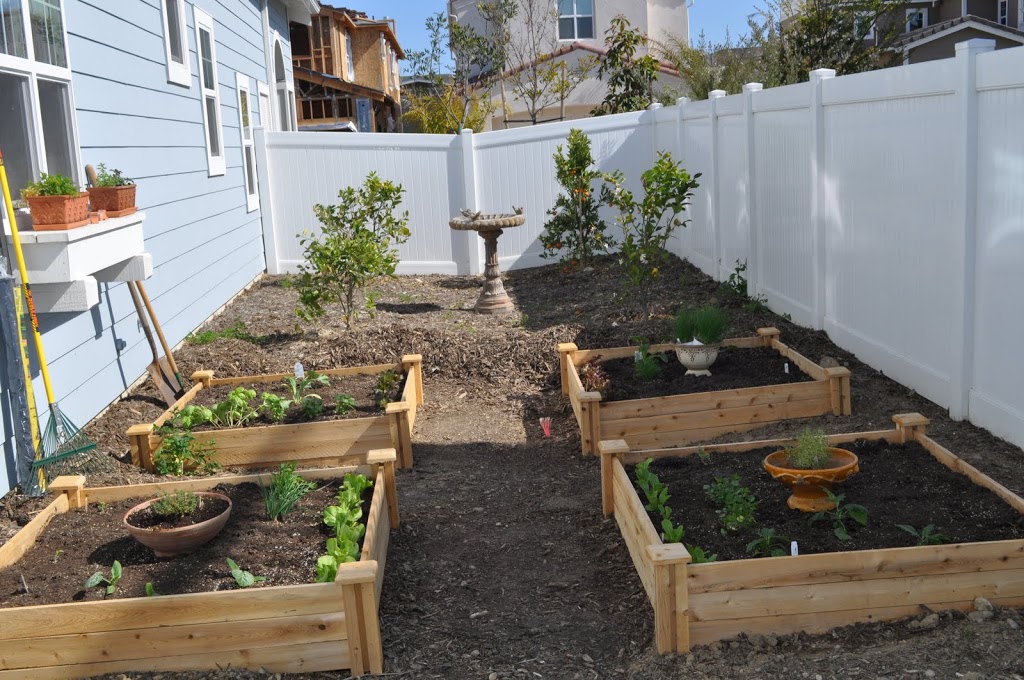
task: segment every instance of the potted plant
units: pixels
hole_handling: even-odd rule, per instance
[[[34,230],[65,230],[85,225],[89,219],[89,200],[87,195],[81,193],[71,178],[59,174],[51,175],[43,173],[39,181],[27,185],[21,192],[22,198],[26,200],[30,209]]]
[[[766,471],[775,479],[790,487],[792,493],[787,502],[789,508],[806,512],[817,512],[834,509],[835,505],[828,493],[834,484],[841,483],[860,471],[858,456],[848,450],[828,446],[827,437],[822,431],[804,429],[792,447],[767,455],[763,464]]]
[[[125,514],[123,522],[129,533],[142,544],[152,549],[157,557],[170,557],[191,552],[213,539],[224,528],[232,510],[231,500],[223,494],[212,492],[199,492],[177,491],[172,494],[165,494],[135,506]]]
[[[98,172],[94,186],[88,189],[93,211],[106,210],[108,217],[118,217],[133,214],[136,210],[136,185],[132,180],[123,176],[120,170],[115,169],[108,171],[105,165],[101,163],[98,167]]]
[[[725,312],[711,305],[706,305],[699,308],[682,308],[675,319],[676,345],[676,355],[681,364],[687,368],[686,375],[705,376],[711,375],[709,368],[716,361],[729,320]]]

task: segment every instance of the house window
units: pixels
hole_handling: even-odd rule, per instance
[[[209,176],[224,175],[226,170],[222,133],[219,86],[217,72],[217,63],[215,47],[214,24],[211,16],[197,7],[194,7],[197,53],[199,64],[199,75],[206,149],[208,161]]]
[[[168,82],[187,87],[191,87],[191,78],[184,9],[184,0],[162,0],[163,4],[162,12],[164,31],[164,42]]]
[[[17,197],[22,189],[42,173],[66,175],[76,181],[80,179],[71,78],[66,47],[67,41],[61,0],[0,0],[0,143],[13,195]]]
[[[558,39],[563,40],[594,39],[593,0],[558,0]]]
[[[277,129],[281,131],[295,130],[295,99],[294,90],[288,81],[284,55],[280,38],[275,32],[274,41],[274,68],[275,90],[277,102]]]
[[[860,36],[862,40],[875,40],[875,26],[873,14],[868,13],[858,13],[855,23],[855,29],[857,36]]]
[[[344,36],[346,49],[345,78],[351,83],[354,79],[354,65],[353,48],[351,34],[346,31]]]
[[[920,8],[916,9],[906,9],[906,24],[905,28],[907,33],[926,27],[928,22],[928,8]]]
[[[270,90],[266,83],[259,81],[257,85],[259,108],[258,106],[259,120],[259,124],[265,131],[269,131],[272,127],[270,117]]]
[[[998,23],[1002,25],[1008,25],[1008,10],[1009,0],[999,0],[998,5]]]
[[[247,210],[251,212],[259,208],[259,198],[257,188],[256,168],[253,144],[253,125],[251,113],[250,83],[249,77],[240,73],[236,73],[236,88],[237,92],[240,136],[242,150],[243,170],[247,199]]]

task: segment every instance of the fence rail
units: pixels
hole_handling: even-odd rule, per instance
[[[672,151],[690,171],[704,173],[688,214],[692,223],[669,243],[672,250],[720,281],[746,261],[749,293],[766,297],[770,307],[804,325],[825,330],[836,343],[945,408],[1024,446],[1024,363],[1014,340],[1024,337],[1024,48],[994,51],[992,41],[974,40],[958,45],[956,58],[842,77],[824,69],[813,72],[808,83],[764,90],[752,83],[736,96],[714,91],[710,99],[636,113],[493,132],[447,136],[270,133],[257,136],[268,269],[273,273],[293,270],[301,256],[296,235],[316,228],[311,205],[332,200],[340,187],[359,183],[370,170],[404,184],[413,237],[402,248],[400,273],[479,273],[483,268],[482,246],[473,233],[451,232],[446,223],[463,207],[493,212],[524,206],[528,222],[502,237],[499,254],[504,268],[540,265],[539,233],[557,192],[552,155],[573,126],[589,135],[600,170],[623,170],[636,190],[640,173],[652,165],[657,151]]]

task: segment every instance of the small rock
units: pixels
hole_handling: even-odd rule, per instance
[[[593,658],[588,655],[589,654],[583,654],[582,658],[584,662],[589,664],[593,664],[594,662]]]
[[[488,676],[488,680],[498,680],[498,674],[495,672],[491,672]]]
[[[749,642],[755,649],[763,647],[765,643],[764,637],[758,634],[751,634],[747,637]]]
[[[923,675],[927,678],[934,678],[936,675],[935,671],[931,670],[925,670]]]
[[[829,368],[840,367],[840,363],[834,358],[830,356],[823,355],[819,361],[819,365],[823,368]]]
[[[479,657],[480,653],[480,651],[476,649],[475,649],[470,652],[470,656],[473,657]]]
[[[939,621],[939,617],[937,613],[932,613],[920,620],[920,629],[925,630],[933,629],[938,625]]]
[[[994,617],[994,613],[991,611],[982,610],[980,611],[975,611],[968,614],[968,618],[972,621],[978,623],[986,621]]]
[[[993,605],[986,598],[982,597],[977,597],[974,601],[974,609],[979,612],[986,611],[993,611]]]
[[[907,625],[908,629],[913,630],[919,630],[920,628],[920,621],[915,619],[915,620],[910,621]]]
[[[1021,627],[1020,626],[1014,619],[1006,619],[1006,622],[1007,626],[1013,630],[1017,630]]]

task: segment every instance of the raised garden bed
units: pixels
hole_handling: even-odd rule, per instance
[[[718,470],[718,457],[770,448],[783,450],[796,440],[770,440],[635,452],[622,440],[601,442],[602,502],[605,516],[614,515],[655,614],[656,647],[662,653],[689,651],[690,647],[747,634],[819,633],[850,624],[895,619],[919,614],[922,610],[971,609],[976,597],[985,597],[998,606],[1024,605],[1024,539],[992,540],[736,560],[695,564],[684,544],[663,542],[634,486],[625,467],[646,460],[710,454],[709,470]],[[941,465],[1000,498],[1013,513],[1024,514],[1024,500],[970,465],[925,435],[926,418],[918,414],[894,415],[895,429],[829,436],[829,445],[882,440],[896,444],[916,443]],[[897,484],[913,484],[913,480],[893,480]],[[674,518],[686,527],[686,515]],[[913,510],[907,509],[906,520],[913,520]],[[690,499],[677,498],[672,507]],[[831,531],[826,524],[819,532]],[[901,455],[893,449],[887,455]]]
[[[398,525],[394,450],[384,450],[350,458],[364,464],[300,472],[307,479],[336,479],[348,472],[361,472],[376,481],[366,511],[366,532],[358,561],[340,565],[335,581],[117,599],[112,598],[56,604],[0,608],[0,678],[73,678],[128,671],[216,670],[227,666],[278,672],[310,672],[348,669],[353,675],[382,672],[382,655],[378,608],[391,528]],[[84,476],[58,478],[50,487],[57,497],[34,519],[0,549],[0,569],[11,567],[32,547],[54,517],[91,504],[114,504],[178,490],[203,491],[222,485],[238,485],[269,480],[270,474],[236,476],[118,487],[86,488]]]
[[[568,396],[581,431],[582,452],[598,456],[597,445],[602,440],[625,440],[632,450],[640,450],[682,446],[728,433],[752,429],[778,421],[826,414],[847,415],[851,414],[849,370],[842,367],[823,368],[781,342],[776,328],[760,328],[754,337],[726,339],[722,345],[737,348],[728,352],[767,348],[773,351],[779,363],[790,362],[789,382],[774,384],[724,389],[709,388],[711,378],[689,376],[685,379],[692,393],[612,401],[595,392],[584,390],[578,368],[588,361],[605,362],[633,358],[636,346],[581,351],[572,343],[559,344],[562,393]],[[649,351],[670,353],[670,362],[675,361],[672,344],[653,345]],[[751,375],[751,385],[765,382],[764,374]],[[729,378],[734,381],[743,376]]]
[[[409,468],[413,463],[411,438],[418,407],[423,403],[422,360],[421,355],[405,355],[399,363],[331,369],[318,372],[329,377],[375,376],[388,371],[400,371],[405,379],[399,401],[388,403],[381,414],[366,416],[356,412],[356,417],[335,418],[329,406],[323,418],[307,422],[196,430],[195,439],[199,442],[212,442],[214,450],[213,460],[225,467],[264,467],[294,460],[301,467],[339,465],[342,458],[384,448],[394,448],[398,453],[398,467]],[[293,374],[276,374],[223,378],[215,378],[213,371],[199,371],[191,375],[195,385],[153,422],[132,426],[128,431],[133,463],[151,471],[155,469],[153,455],[163,440],[156,430],[173,419],[175,413],[191,403],[201,401],[203,390],[253,386],[259,391],[274,387]],[[344,391],[343,380],[333,391]]]

